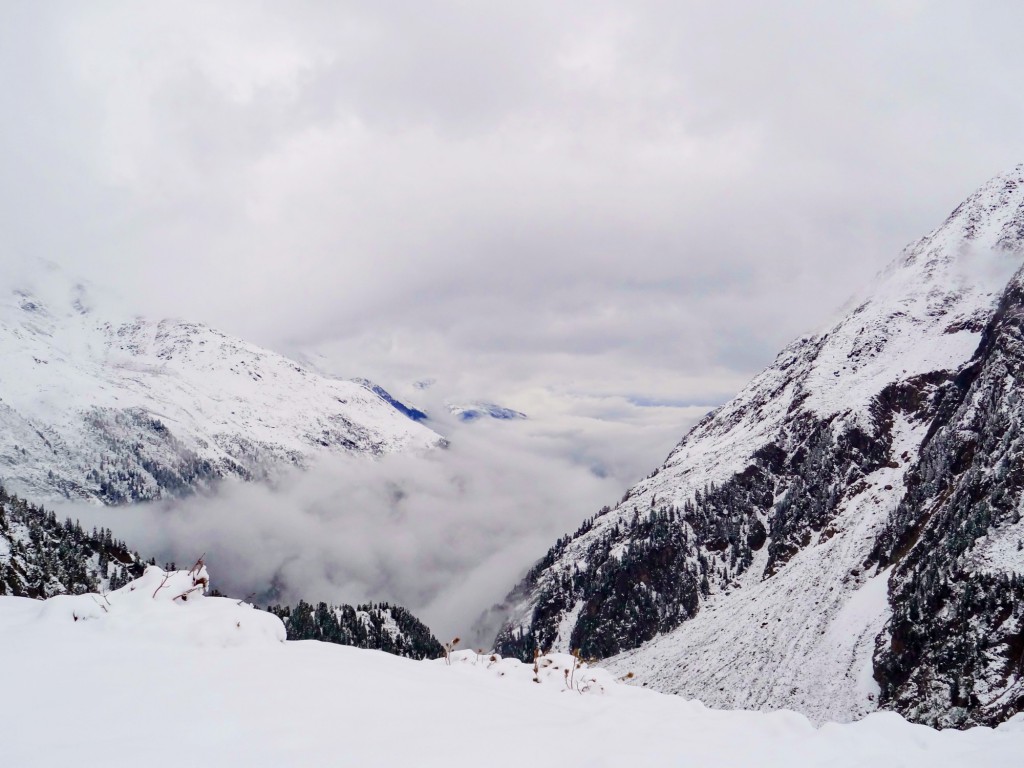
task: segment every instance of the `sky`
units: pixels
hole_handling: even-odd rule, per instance
[[[0,13],[0,259],[46,258],[119,292],[142,313],[199,320],[345,376],[369,376],[405,397],[494,400],[532,415],[532,425],[503,440],[520,460],[557,442],[563,463],[592,466],[596,487],[563,493],[581,519],[612,478],[616,493],[660,461],[694,418],[729,398],[795,336],[821,327],[906,244],[934,227],[978,184],[1024,160],[1024,57],[1018,44],[1024,9],[1012,1],[977,4],[898,0],[859,3],[523,2],[347,2],[6,3]],[[539,494],[524,478],[521,503],[532,508]],[[438,382],[429,397],[412,385],[425,378]]]

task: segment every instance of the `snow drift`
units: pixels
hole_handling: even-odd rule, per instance
[[[469,651],[456,652],[447,660],[416,662],[386,654],[311,641],[285,642],[280,620],[237,601],[204,595],[205,568],[167,573],[151,566],[141,578],[108,595],[60,596],[45,601],[0,597],[0,648],[3,652],[3,694],[0,698],[0,764],[23,767],[66,765],[117,767],[200,763],[227,767],[451,765],[532,766],[777,766],[894,765],[934,768],[972,764],[996,768],[1016,766],[1024,749],[1024,721],[1018,718],[998,728],[940,732],[910,724],[893,713],[873,714],[857,724],[815,728],[805,717],[791,712],[762,713],[714,711],[698,703],[620,684],[613,673],[584,666],[565,654],[543,657],[534,665]]]

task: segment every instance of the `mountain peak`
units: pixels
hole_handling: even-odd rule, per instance
[[[981,185],[933,232],[910,244],[836,323],[791,344],[733,399],[697,423],[655,471],[551,548],[508,597],[509,617],[497,639],[498,651],[529,658],[535,649],[578,649],[652,687],[728,708],[794,708],[817,720],[851,720],[884,705],[922,722],[947,725],[997,722],[1024,708],[1024,678],[1000,676],[1024,623],[1003,622],[987,606],[1008,606],[999,616],[1024,616],[1024,525],[1020,517],[1019,446],[1023,429],[1018,396],[1024,368],[1021,322],[1024,295],[1011,280],[1024,255],[1024,164]],[[987,576],[970,564],[983,561]]]
[[[953,211],[943,224],[925,239],[931,241],[939,239],[961,239],[975,250],[983,249],[1016,252],[1024,251],[1024,164],[1019,164],[1010,170],[995,176],[981,186]]]

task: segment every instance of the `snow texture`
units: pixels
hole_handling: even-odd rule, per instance
[[[940,731],[910,724],[894,713],[876,713],[855,724],[815,727],[800,714],[715,711],[701,704],[620,684],[613,674],[559,654],[540,658],[536,666],[468,651],[454,653],[449,661],[416,662],[386,654],[312,641],[283,642],[284,628],[276,617],[230,599],[203,596],[204,571],[166,573],[151,567],[142,578],[111,594],[55,597],[45,601],[0,597],[0,648],[19,663],[4,665],[4,695],[0,697],[0,763],[21,768],[67,766],[212,765],[229,767],[453,765],[592,767],[631,765],[801,767],[896,765],[914,768],[978,765],[994,768],[1017,766],[1024,751],[1024,721],[1020,716],[994,730]]]

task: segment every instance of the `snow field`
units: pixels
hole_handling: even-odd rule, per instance
[[[284,628],[276,618],[233,599],[204,597],[200,580],[206,571],[166,573],[151,567],[141,579],[109,595],[64,596],[43,601],[0,597],[0,657],[4,660],[0,701],[0,765],[22,768],[66,766],[212,765],[252,768],[290,766],[623,766],[830,766],[1017,766],[1024,751],[1024,716],[997,728],[941,732],[909,724],[892,713],[873,714],[857,723],[816,728],[800,714],[715,711],[698,703],[617,683],[613,673],[587,667],[572,672],[578,685],[567,687],[564,674],[575,662],[565,654],[541,658],[536,666],[468,651],[456,652],[449,661],[416,662],[382,653],[310,641],[283,642]]]

